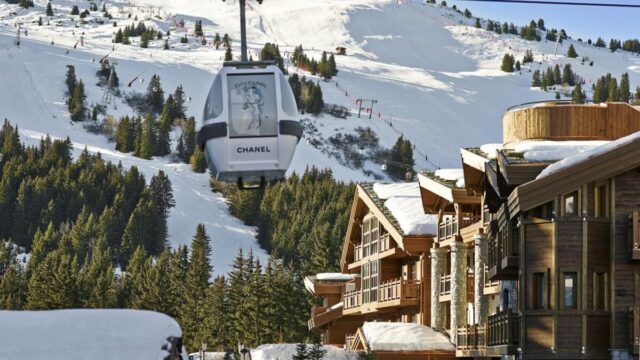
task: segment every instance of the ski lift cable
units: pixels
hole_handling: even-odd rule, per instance
[[[507,4],[511,3],[516,4],[526,4],[549,5],[559,5],[578,6],[601,7],[607,7],[630,8],[640,8],[640,4],[607,3],[574,2],[568,1],[558,1],[528,0],[460,0],[458,1],[473,2],[489,2]]]

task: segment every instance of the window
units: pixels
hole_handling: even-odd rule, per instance
[[[608,190],[606,185],[601,185],[596,187],[595,196],[595,208],[596,212],[595,217],[608,217]]]
[[[365,303],[374,302],[378,300],[378,261],[364,263],[361,270],[362,282],[362,302]]]
[[[371,221],[370,229],[371,235],[370,254],[374,254],[378,253],[379,245],[379,223],[377,218],[373,218],[369,221]]]
[[[536,310],[542,310],[546,308],[546,284],[545,273],[541,272],[533,273],[532,279],[533,291],[532,308]]]
[[[578,288],[578,277],[576,272],[565,272],[562,276],[563,302],[562,300],[564,310],[565,309],[578,309],[578,304],[577,300],[579,295]]]
[[[362,279],[362,299],[363,303],[368,303],[370,302],[369,291],[370,286],[370,282],[369,273],[370,275],[369,267],[370,263],[365,263],[362,267],[361,273]]]
[[[607,302],[607,296],[606,273],[602,272],[595,272],[594,275],[594,289],[593,310],[600,310],[604,311],[607,307],[606,300]]]
[[[370,302],[374,302],[378,300],[378,263],[379,262],[375,261],[370,263],[370,298]]]
[[[380,227],[378,219],[372,216],[363,221],[362,236],[362,256],[366,257],[370,255],[377,254],[379,250]]]
[[[564,196],[563,203],[564,216],[574,216],[578,215],[578,191],[576,191]]]
[[[370,229],[371,227],[371,223],[370,219],[366,219],[363,224],[362,239],[362,256],[363,258],[369,256],[369,247],[371,239]]]

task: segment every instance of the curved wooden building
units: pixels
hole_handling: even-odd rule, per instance
[[[640,109],[625,103],[610,103],[577,105],[570,102],[541,102],[543,103],[527,104],[508,110],[503,117],[503,139],[505,146],[524,140],[549,140],[554,141],[577,140],[614,140],[628,135],[640,130]]]

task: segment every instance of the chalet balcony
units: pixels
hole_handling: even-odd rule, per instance
[[[311,316],[308,322],[308,326],[310,330],[317,329],[329,323],[342,317],[343,313],[343,307],[328,308],[315,306],[311,310]]]
[[[356,290],[349,292],[345,292],[343,296],[343,308],[345,312],[356,309],[362,305],[362,294],[361,290]]]
[[[440,284],[439,299],[441,302],[446,301],[450,301],[451,299],[451,276],[450,274],[448,275],[441,275],[440,278]]]
[[[420,292],[420,282],[417,280],[403,280],[398,278],[390,281],[383,282],[379,285],[378,294],[378,308],[384,308],[400,306],[410,306],[419,304]]]
[[[470,216],[465,215],[460,221],[455,217],[442,221],[439,226],[438,237],[438,242],[444,242],[457,239],[455,238],[460,235],[460,230],[467,227],[475,224],[479,222],[481,218],[479,215],[477,216],[474,215]],[[481,223],[477,225],[480,227]]]
[[[640,306],[635,306],[637,307],[630,308],[630,327],[631,333],[631,344],[634,355],[640,355]]]
[[[631,241],[630,243],[631,247],[630,252],[632,260],[640,260],[640,211],[634,209],[629,217],[629,228]]]
[[[488,275],[489,280],[517,280],[519,259],[519,242],[517,236],[510,236],[506,232],[500,231],[499,233],[494,235],[489,241],[488,246],[488,264],[489,268]]]
[[[489,278],[488,271],[488,266],[485,266],[484,287],[483,291],[483,295],[485,295],[496,294],[500,292],[500,282],[497,280],[492,280]]]
[[[478,324],[476,325],[468,325],[462,326],[457,329],[457,336],[456,357],[481,357],[485,356],[487,347],[486,324]]]
[[[487,343],[488,351],[493,355],[516,355],[519,344],[520,332],[520,322],[519,315],[508,309],[506,312],[502,312],[489,316],[487,326]]]

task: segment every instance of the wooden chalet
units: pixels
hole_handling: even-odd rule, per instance
[[[438,215],[439,230],[431,251],[433,281],[442,285],[431,293],[441,304],[432,309],[432,320],[448,329],[457,348],[457,357],[478,358],[510,356],[523,359],[630,359],[639,357],[640,343],[640,132],[640,110],[626,104],[577,105],[551,102],[510,109],[504,116],[504,143],[500,146],[461,149],[463,185],[432,173],[420,174],[420,184],[425,212]],[[587,145],[596,140],[605,140],[609,143],[595,145],[583,154],[568,155],[572,141]],[[551,150],[545,158],[537,144]]]
[[[307,278],[306,282],[315,286],[311,291],[314,295],[323,297],[323,307],[313,307],[310,328],[324,332],[324,342],[342,346],[353,351],[370,351],[369,342],[363,330],[363,323],[375,322],[413,323],[428,327],[431,323],[431,270],[429,252],[434,240],[436,229],[435,218],[424,214],[420,202],[418,183],[397,184],[359,184],[356,189],[340,261],[342,275],[351,276],[349,280],[329,283],[318,280],[318,276]],[[455,357],[453,350],[431,350],[426,347],[418,350],[406,351],[376,351],[378,359],[450,359]],[[385,194],[398,190],[405,195],[410,192],[412,196],[399,196],[403,211],[414,211],[417,216],[424,219],[412,228],[407,228],[405,215],[391,210],[386,204],[393,195],[380,195],[376,187],[384,188]]]

